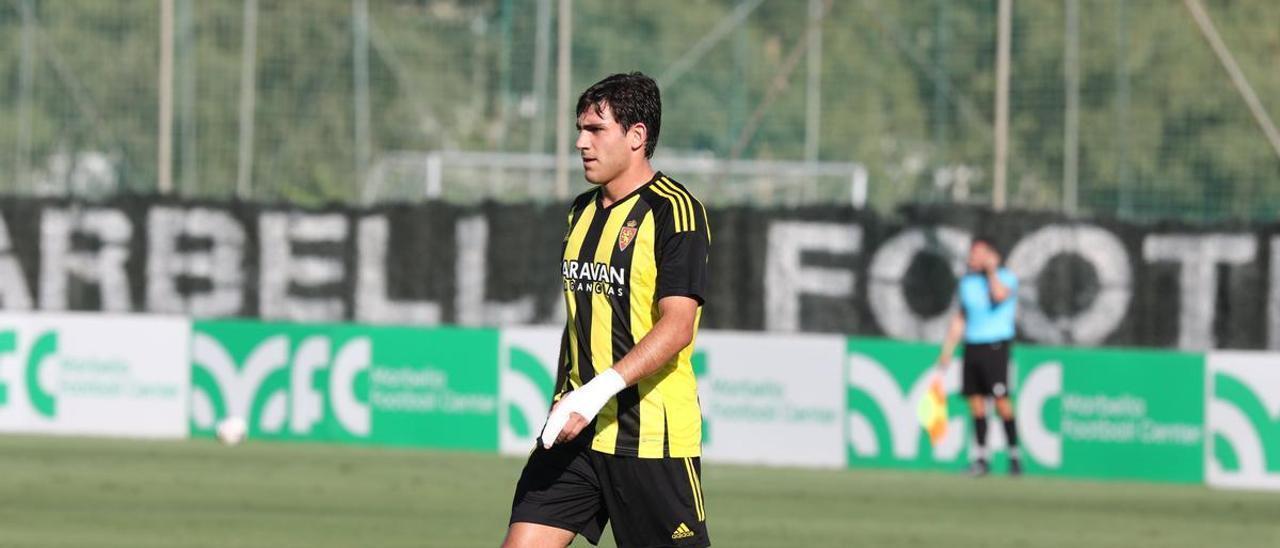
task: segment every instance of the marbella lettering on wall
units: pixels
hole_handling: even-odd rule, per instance
[[[7,310],[158,312],[206,318],[253,317],[267,320],[415,325],[514,326],[559,323],[564,315],[560,284],[567,274],[584,285],[605,287],[615,274],[586,265],[557,265],[565,212],[561,206],[423,204],[310,210],[245,203],[186,202],[165,198],[131,197],[92,203],[9,197],[0,200],[0,308]],[[710,208],[715,237],[704,326],[715,329],[848,333],[937,341],[945,327],[968,243],[974,234],[994,236],[1020,280],[1020,337],[1027,341],[1055,344],[1174,346],[1187,350],[1280,348],[1280,226],[1204,228],[1170,225],[1152,227],[1101,220],[1071,221],[1048,214],[1001,213],[966,207],[906,209],[892,216],[834,206],[787,209]]]

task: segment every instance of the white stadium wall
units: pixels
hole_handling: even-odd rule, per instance
[[[190,381],[189,353],[190,321],[180,317],[97,314],[25,314],[5,313],[0,316],[0,432],[126,437],[183,438],[187,436],[187,404]]]

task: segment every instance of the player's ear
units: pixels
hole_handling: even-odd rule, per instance
[[[633,151],[645,148],[647,138],[647,127],[644,123],[637,122],[628,129],[627,134],[628,145]]]

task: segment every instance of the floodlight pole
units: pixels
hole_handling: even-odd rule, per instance
[[[161,0],[160,29],[160,55],[158,71],[159,121],[158,130],[157,181],[157,189],[160,194],[169,194],[172,188],[172,148],[173,102],[174,38],[174,0]]]
[[[33,90],[36,47],[36,26],[34,0],[23,0],[19,5],[22,23],[21,40],[21,54],[18,81],[18,126],[15,187],[20,191],[29,191],[32,141],[32,130]]]
[[[1205,39],[1209,44],[1225,70],[1227,71],[1233,85],[1242,98],[1276,154],[1280,158],[1280,132],[1270,117],[1229,49],[1217,31],[1208,13],[1199,0],[1184,0],[1185,5],[1190,12]]]
[[[355,152],[355,179],[356,189],[352,196],[361,196],[365,190],[369,165],[372,156],[370,114],[368,55],[369,21],[367,0],[352,0],[353,62]]]
[[[194,50],[193,0],[177,0],[175,4],[175,69],[176,103],[177,144],[179,160],[177,169],[180,181],[175,183],[180,194],[190,194],[196,190],[197,185],[195,97],[196,93],[196,58]]]
[[[239,107],[239,139],[236,196],[241,199],[248,199],[251,194],[251,182],[253,158],[254,122],[256,94],[256,45],[258,0],[244,0],[243,9],[243,28]]]
[[[809,25],[807,55],[808,59],[808,67],[806,109],[805,161],[811,163],[818,162],[820,146],[821,108],[822,27],[824,12],[823,0],[809,0]]]
[[[1006,190],[1008,135],[1011,25],[1012,25],[1012,0],[1000,0],[998,11],[997,71],[996,78],[994,154],[993,185],[992,205],[994,210],[999,211],[1004,210],[1006,203]]]
[[[529,137],[529,154],[543,154],[547,152],[545,148],[545,132],[548,59],[550,52],[551,0],[537,0],[532,75],[532,96],[531,123]],[[529,174],[531,183],[537,183],[535,172]]]
[[[1079,0],[1066,0],[1065,8],[1066,14],[1066,22],[1064,51],[1065,65],[1066,103],[1064,131],[1063,187],[1063,211],[1068,215],[1074,215],[1078,208],[1079,115],[1080,91],[1079,41]]]
[[[557,99],[556,104],[555,185],[556,195],[561,199],[567,199],[569,194],[569,129],[570,109],[569,105],[571,80],[572,0],[559,0],[558,9]]]

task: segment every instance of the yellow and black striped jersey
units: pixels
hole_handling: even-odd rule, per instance
[[[577,197],[570,211],[562,256],[562,272],[568,319],[562,343],[558,395],[573,390],[622,359],[653,327],[659,316],[658,300],[670,296],[688,296],[704,303],[711,234],[704,207],[680,184],[659,173],[627,197],[603,208],[599,187]],[[589,429],[579,436],[591,436],[591,449],[606,453],[647,458],[700,456],[701,417],[692,362],[693,341],[657,372],[618,393],[600,412]],[[702,308],[698,308],[695,335]]]

